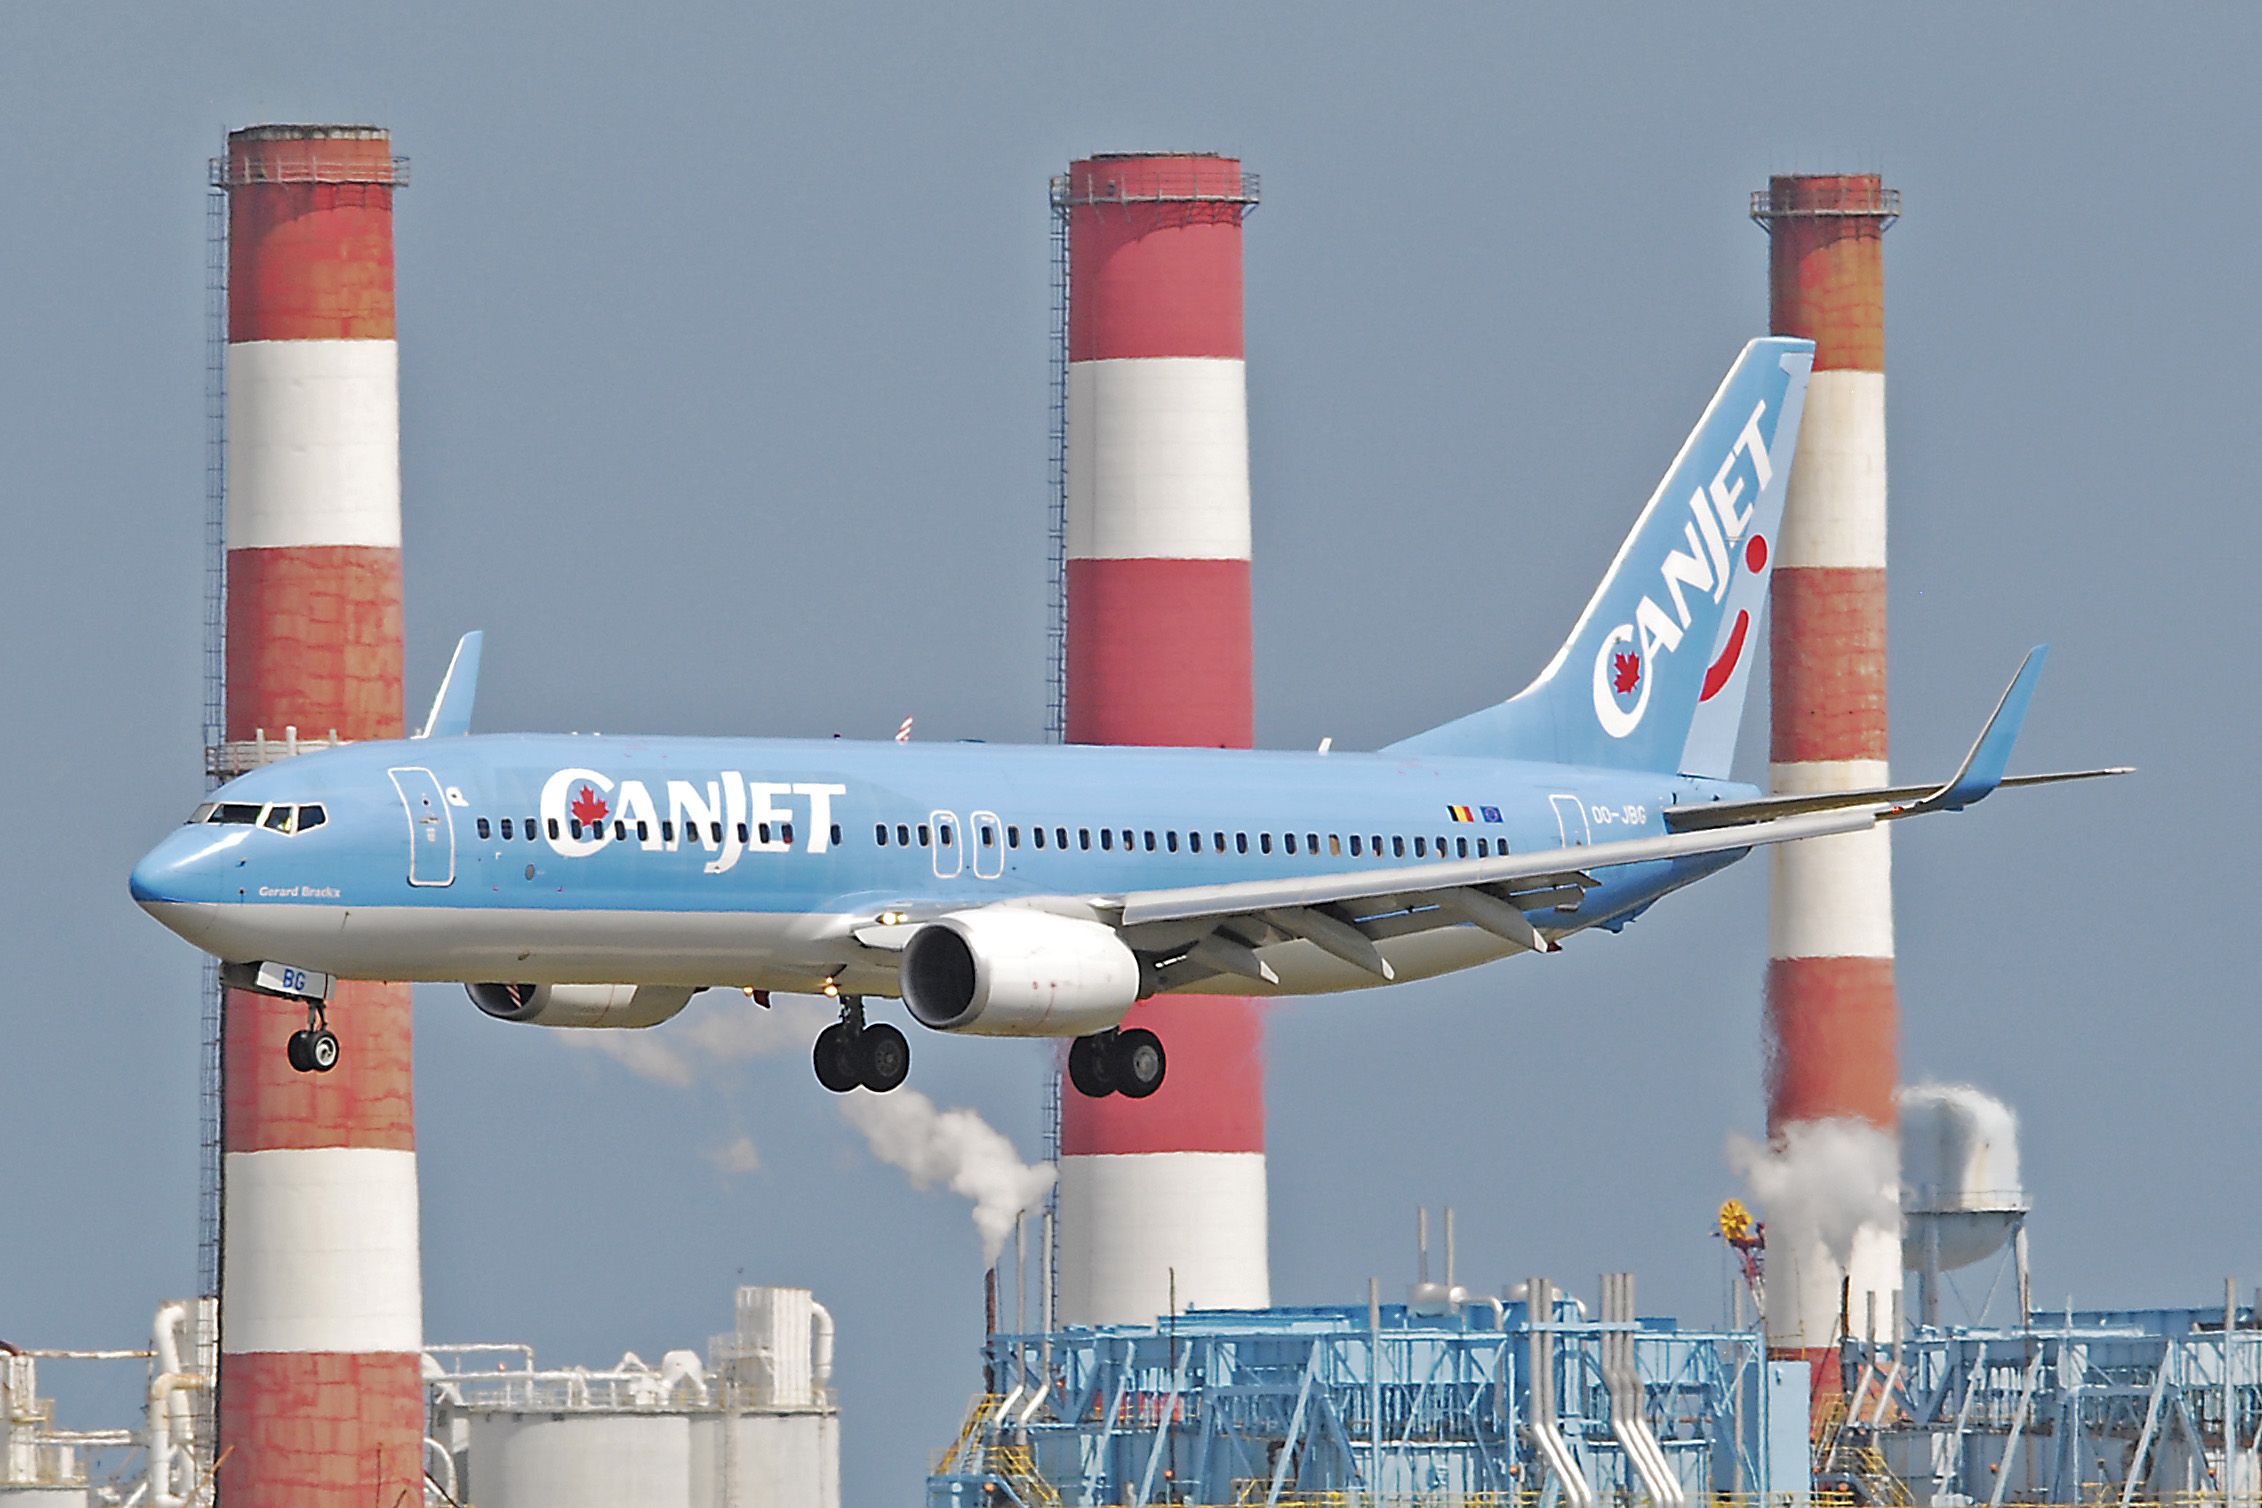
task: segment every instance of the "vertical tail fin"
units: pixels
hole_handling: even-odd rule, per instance
[[[1813,353],[1811,341],[1770,337],[1747,344],[1686,441],[1560,651],[1529,687],[1512,699],[1391,745],[1393,751],[1532,759],[1717,776],[1727,775],[1765,609],[1775,547]]]

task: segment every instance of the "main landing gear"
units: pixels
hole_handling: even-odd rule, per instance
[[[1167,1065],[1163,1045],[1153,1032],[1140,1028],[1112,1030],[1075,1039],[1069,1051],[1068,1067],[1071,1084],[1080,1094],[1094,1099],[1118,1092],[1131,1099],[1142,1099],[1156,1092],[1163,1083]]]
[[[287,1043],[287,1057],[291,1067],[299,1073],[327,1073],[335,1067],[340,1055],[340,1046],[337,1038],[327,1027],[325,1003],[310,1000],[307,1006],[309,1025],[303,1030],[292,1033]]]
[[[827,1090],[843,1094],[859,1087],[883,1094],[905,1082],[910,1064],[910,1047],[903,1033],[889,1023],[865,1023],[861,998],[842,996],[841,1020],[821,1031],[812,1050],[816,1077]]]

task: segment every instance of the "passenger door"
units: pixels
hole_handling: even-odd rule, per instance
[[[430,770],[419,767],[391,768],[388,773],[404,805],[410,832],[409,884],[422,887],[444,887],[452,884],[455,868],[455,844],[450,806],[439,782]]]
[[[1567,794],[1555,794],[1550,797],[1563,847],[1581,847],[1591,844],[1591,831],[1585,804],[1578,796]]]
[[[972,865],[975,876],[981,879],[996,879],[1003,873],[1003,849],[1001,825],[996,813],[979,810],[970,813],[968,820],[972,838]]]

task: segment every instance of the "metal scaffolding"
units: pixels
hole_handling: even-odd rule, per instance
[[[1541,1318],[1525,1300],[1480,1299],[1418,1310],[1405,1305],[1191,1312],[1150,1327],[1107,1327],[991,1337],[986,1358],[993,1384],[929,1479],[929,1508],[969,1505],[1226,1504],[1542,1504],[1555,1508],[1643,1502],[1673,1508],[1726,1493],[1804,1500],[1807,1378],[1804,1363],[1769,1363],[1757,1333],[1696,1333],[1632,1315],[1630,1280],[1613,1276],[1621,1302],[1597,1318],[1535,1281]],[[1770,1449],[1770,1422],[1792,1447]]]

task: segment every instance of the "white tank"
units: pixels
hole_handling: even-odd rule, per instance
[[[690,1420],[684,1413],[638,1413],[591,1410],[560,1413],[481,1410],[470,1413],[464,1498],[484,1508],[683,1508],[692,1498]]]
[[[771,1412],[731,1415],[707,1414],[691,1421],[692,1508],[840,1508],[838,1413],[829,1408],[800,1412]]]
[[[17,1486],[0,1485],[0,1508],[88,1508],[89,1499],[86,1487],[51,1485]]]
[[[2006,1104],[1969,1085],[1924,1084],[1903,1088],[1898,1095],[1905,1232],[1904,1259],[1911,1270],[1949,1271],[1979,1262],[1998,1250],[2031,1208],[2021,1185],[2015,1116]]]

